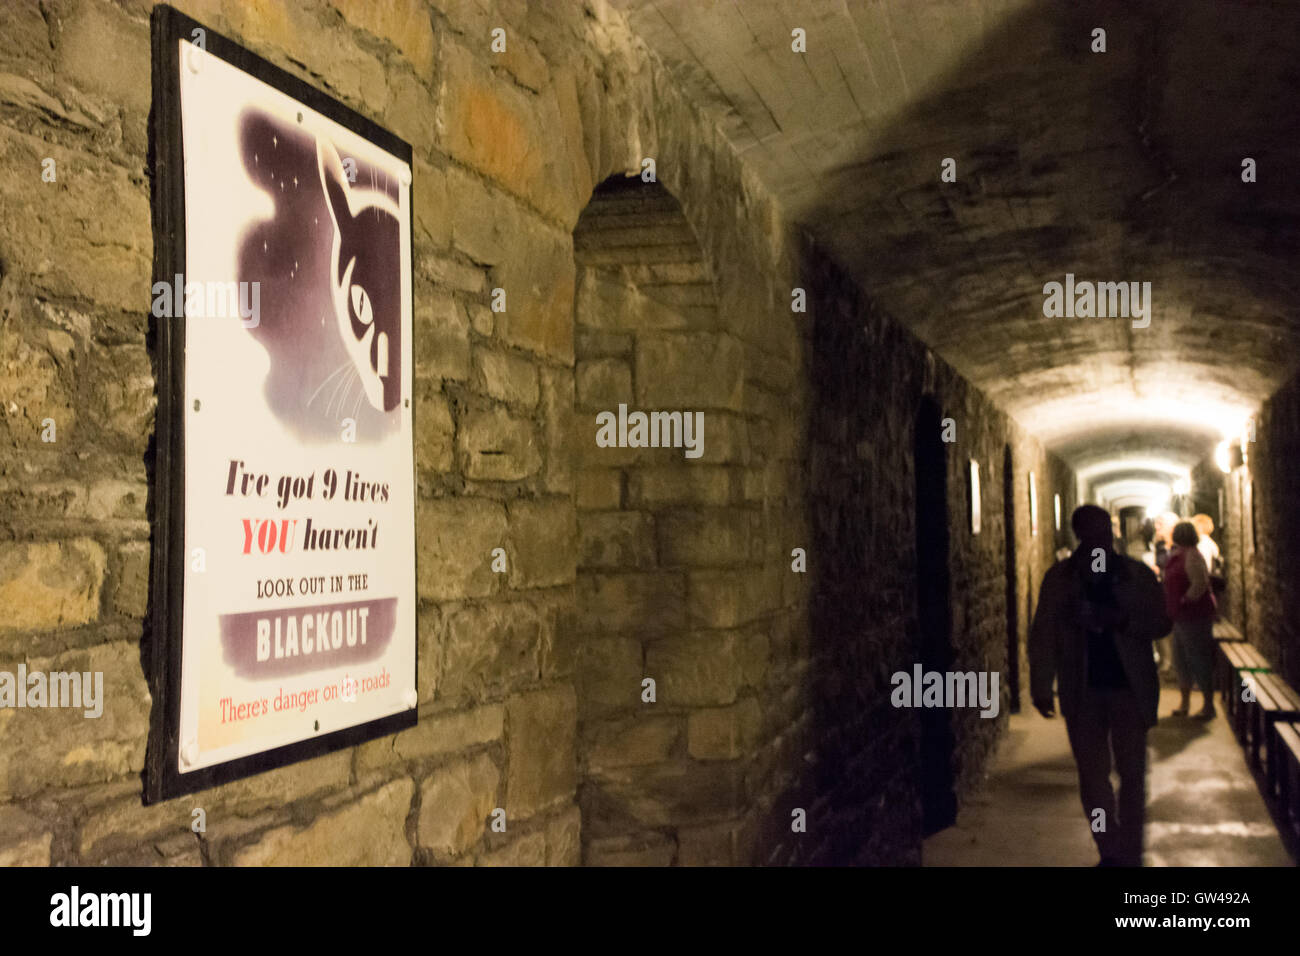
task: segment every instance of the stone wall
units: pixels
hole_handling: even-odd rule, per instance
[[[909,431],[920,395],[932,391],[958,425],[949,465],[954,643],[958,667],[1004,669],[1007,656],[1000,471],[1004,445],[1013,445],[1018,498],[1029,468],[1039,475],[1040,529],[1062,468],[863,298],[797,237],[718,131],[604,3],[449,0],[185,0],[176,6],[395,131],[414,146],[419,725],[406,732],[164,804],[142,807],[140,778],[149,730],[148,631],[155,381],[150,322],[150,4],[144,0],[12,0],[0,15],[0,323],[0,669],[103,670],[107,681],[102,718],[0,708],[0,862],[224,864],[263,863],[506,864],[912,861],[917,858],[914,714],[888,707],[888,673],[911,662],[916,617]],[[592,411],[621,395],[641,406],[705,412],[705,457],[596,448]],[[639,195],[668,219],[628,221],[627,241],[587,241],[606,195],[584,216],[598,183],[640,169],[654,157],[659,178]],[[956,717],[954,779],[961,795],[973,787],[1002,722]],[[1029,599],[1052,548],[1030,537],[1018,509],[1017,602]],[[984,532],[973,539],[963,530],[966,458],[978,458],[984,476]],[[689,259],[653,259],[652,247],[690,246]],[[791,312],[793,288],[809,289],[810,313]],[[489,50],[494,27],[507,30],[507,53]],[[508,573],[491,571],[495,547],[506,548]],[[493,288],[508,292],[504,314],[488,307]],[[506,810],[506,833],[486,825],[496,807]],[[41,182],[44,158],[56,160],[57,181]],[[807,832],[791,831],[794,810],[807,811]],[[806,550],[807,572],[793,569],[793,549]],[[641,698],[644,678],[656,680],[656,701]]]
[[[1193,492],[1200,486],[1207,489],[1197,506],[1214,516],[1206,506],[1221,486],[1227,515],[1216,532],[1225,560],[1228,588],[1225,614],[1294,686],[1300,686],[1300,561],[1300,542],[1286,530],[1300,527],[1300,479],[1294,465],[1300,455],[1300,377],[1292,378],[1266,401],[1255,418],[1255,441],[1244,443],[1244,462],[1225,476],[1210,462],[1203,463],[1193,475]]]
[[[1004,465],[1009,445],[1014,469],[1014,600],[1020,611],[1014,626],[1022,659],[1029,620],[1042,577],[1060,541],[1068,542],[1068,519],[1074,505],[1074,475],[949,367],[931,354],[810,249],[805,280],[809,281],[812,405],[807,501],[813,546],[809,560],[813,579],[808,683],[806,689],[810,719],[801,748],[817,758],[804,783],[818,823],[816,841],[784,840],[789,858],[859,863],[919,863],[922,827],[918,768],[922,712],[893,707],[890,702],[891,674],[909,670],[920,658],[914,428],[924,398],[933,399],[944,418],[951,418],[953,441],[945,443],[951,643],[943,655],[953,671],[998,671],[1002,702],[996,719],[981,718],[977,709],[953,710],[946,725],[951,749],[951,787],[959,803],[979,784],[999,733],[1005,727],[1012,696],[1007,682],[1009,660]],[[981,532],[971,534],[967,507],[969,461],[978,461],[981,487]],[[1039,505],[1038,535],[1030,533],[1028,474],[1034,472]],[[1061,494],[1066,537],[1058,538],[1052,524],[1052,494]],[[1022,665],[1021,695],[1027,700],[1027,665]]]
[[[0,12],[0,148],[4,161],[0,278],[3,421],[0,666],[104,670],[108,685],[105,715],[97,721],[50,712],[0,710],[0,855],[35,862],[577,863],[581,858],[577,726],[589,703],[582,677],[583,606],[576,600],[578,537],[574,464],[590,454],[594,428],[574,421],[574,228],[596,184],[654,157],[661,182],[686,208],[704,258],[724,265],[712,282],[733,390],[705,437],[732,469],[727,481],[745,521],[768,520],[770,543],[746,523],[753,574],[790,536],[779,529],[794,494],[798,343],[789,313],[767,318],[792,284],[787,227],[712,124],[685,102],[657,63],[604,3],[444,2],[179,2],[180,9],[391,128],[414,145],[420,688],[420,725],[393,737],[150,808],[140,806],[141,775],[151,709],[146,673],[154,376],[148,315],[151,253],[148,138],[151,3],[98,0],[18,0]],[[700,826],[680,843],[673,828],[640,860],[719,861],[748,858],[735,821],[750,800],[731,761],[755,734],[753,701],[698,699],[677,715],[691,759],[715,760],[734,793],[699,788]],[[793,611],[705,645],[706,633],[674,633],[644,663],[660,679],[660,710],[716,673],[722,686],[759,683],[770,629],[793,631]],[[707,521],[686,509],[667,515],[650,545],[677,564],[702,615],[734,615],[755,588],[745,572],[714,568],[699,547],[720,548]],[[694,357],[664,354],[688,404],[700,370]],[[633,501],[675,494],[648,470],[630,488]],[[496,806],[506,809],[507,833],[490,833],[486,818]],[[491,549],[507,549],[509,573],[491,572]],[[492,288],[507,290],[506,313],[488,308]],[[494,27],[507,30],[507,53],[490,51]],[[57,182],[41,183],[42,158],[56,160]],[[627,692],[638,704],[643,668],[639,662]],[[206,832],[192,833],[192,809],[206,810]],[[57,441],[41,442],[44,420],[56,421]]]

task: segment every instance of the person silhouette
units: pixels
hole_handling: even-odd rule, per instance
[[[1044,576],[1028,642],[1032,704],[1046,718],[1054,717],[1054,683],[1079,776],[1080,797],[1103,866],[1141,866],[1146,792],[1146,733],[1158,721],[1159,680],[1151,644],[1171,630],[1162,590],[1153,572],[1144,563],[1115,551],[1110,514],[1096,505],[1082,505],[1072,513],[1071,526],[1080,543],[1070,558],[1051,567]],[[1118,802],[1110,780],[1113,753],[1120,780]]]

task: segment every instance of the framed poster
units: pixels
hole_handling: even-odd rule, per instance
[[[159,359],[153,597],[151,631],[155,715],[146,773],[148,801],[194,791],[396,731],[416,723],[415,501],[412,392],[411,147],[355,112],[169,7],[153,13],[153,111],[155,280],[152,306]]]

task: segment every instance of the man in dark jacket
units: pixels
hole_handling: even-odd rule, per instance
[[[1044,577],[1028,642],[1032,703],[1045,718],[1054,716],[1054,681],[1079,775],[1080,795],[1103,865],[1141,866],[1145,807],[1146,733],[1157,721],[1159,682],[1152,644],[1170,630],[1160,585],[1147,565],[1114,551],[1110,515],[1100,507],[1084,504],[1072,514],[1072,527],[1080,543],[1070,558],[1051,567]],[[1118,803],[1110,781],[1112,750],[1120,779]]]

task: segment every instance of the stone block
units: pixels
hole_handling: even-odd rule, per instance
[[[341,29],[336,19],[322,15],[315,6],[260,2],[254,3],[227,3],[221,6],[235,32],[255,49],[264,49],[283,66],[293,70],[296,64],[304,64],[355,107],[382,114],[387,102],[386,63],[358,42],[353,31]]]
[[[634,404],[631,367],[627,361],[613,358],[578,361],[575,374],[577,399],[582,407],[598,411],[609,410],[614,411],[620,403]]]
[[[581,639],[574,651],[576,659],[574,668],[577,684],[580,689],[579,700],[584,721],[600,716],[644,706],[641,701],[643,671],[643,651],[640,641],[628,638],[598,636]]]
[[[693,758],[704,760],[730,760],[750,755],[758,742],[762,718],[761,710],[755,698],[747,697],[728,707],[700,709],[691,712],[688,719],[688,751]]]
[[[605,512],[584,513],[578,523],[578,564],[585,569],[645,569],[655,566],[654,520],[651,515],[639,512],[611,511]]]
[[[479,349],[474,352],[473,362],[476,385],[488,396],[509,404],[531,409],[536,406],[539,396],[539,381],[538,368],[534,362],[504,353]]]
[[[416,243],[440,250],[447,249],[451,244],[453,225],[452,219],[447,214],[449,199],[446,170],[433,166],[417,156],[414,163],[412,189],[413,221]]]
[[[574,379],[570,369],[542,368],[541,373],[541,385],[543,429],[547,451],[544,474],[544,486],[548,492],[568,495],[573,491],[574,429]]]
[[[659,704],[673,707],[722,705],[734,702],[741,680],[735,649],[735,634],[724,632],[702,632],[670,636],[654,641],[646,649],[646,673],[657,680]]]
[[[468,597],[482,597],[492,592],[496,582],[491,567],[492,549],[505,546],[506,516],[504,507],[498,503],[482,499],[457,497],[420,501],[417,509],[418,595],[425,600],[456,600]]]
[[[574,316],[580,331],[620,334],[635,333],[640,337],[656,331],[685,329],[687,319],[677,310],[645,295],[616,268],[602,268],[584,265],[576,276]],[[702,338],[714,339],[718,337],[711,335]]]
[[[438,606],[417,600],[417,691],[421,705],[433,701],[440,683],[443,666],[444,638],[443,618]]]
[[[682,628],[685,623],[685,585],[682,576],[674,574],[649,572],[614,574],[584,573],[577,578],[577,625],[581,633],[601,634],[630,631],[646,634],[669,632]]]
[[[660,833],[649,832],[632,836],[605,837],[593,840],[587,844],[584,863],[589,866],[612,867],[667,867],[673,864],[676,854],[676,843],[672,838]]]
[[[264,833],[257,842],[241,849],[234,855],[233,864],[237,866],[263,865],[288,866],[320,865],[324,862],[340,866],[404,866],[410,864],[412,853],[405,832],[405,822],[410,810],[415,785],[410,779],[399,779],[343,805],[338,809],[322,813],[307,827],[281,826]]]
[[[485,60],[477,59],[467,48],[445,36],[439,62],[442,78],[438,94],[438,125],[444,147],[453,158],[478,171],[530,203],[567,230],[572,230],[581,204],[571,155],[548,147],[554,138],[547,133],[560,128],[559,106],[554,96],[531,95],[494,76]]]
[[[498,805],[500,774],[496,766],[488,756],[480,755],[469,760],[457,761],[433,771],[421,786],[421,801],[417,829],[418,844],[441,856],[457,856],[475,845],[487,831],[490,815]]]
[[[116,613],[132,618],[143,618],[147,610],[149,586],[150,549],[148,543],[132,542],[124,545],[119,549],[117,583],[113,596],[113,606]]]
[[[434,66],[435,40],[429,7],[421,0],[387,0],[381,4],[369,0],[330,0],[331,4],[342,13],[347,25],[364,30],[391,43],[408,60],[420,79],[432,83]]]
[[[98,619],[101,589],[108,561],[100,544],[88,537],[59,542],[0,542],[0,606],[7,610],[0,620],[0,631],[50,629],[80,626]]]
[[[709,409],[741,410],[744,406],[743,349],[733,338],[707,333],[662,334],[638,336],[636,351],[636,373],[637,399],[642,407],[653,408],[702,410]]]
[[[525,819],[561,800],[571,801],[577,784],[575,747],[577,711],[575,694],[571,686],[561,686],[513,697],[506,703],[508,760],[506,809],[509,819]]]
[[[47,419],[53,420],[55,441],[71,444],[77,434],[77,424],[80,418],[75,362],[62,362],[40,335],[21,335],[18,330],[29,321],[34,324],[40,320],[31,313],[14,314],[14,320],[0,328],[0,410],[0,429],[18,446],[33,445],[40,448],[52,447],[43,442]]]
[[[599,798],[606,807],[623,819],[635,821],[645,827],[679,827],[689,824],[719,821],[736,815],[745,802],[745,772],[741,761],[709,761],[679,760],[651,765],[607,769],[594,779],[593,786],[599,789]]]
[[[342,750],[234,781],[211,792],[211,796],[196,797],[194,806],[217,806],[234,808],[242,814],[270,808],[276,808],[301,800],[345,788],[349,783],[352,766],[352,753],[348,750]]]
[[[496,742],[502,738],[504,723],[504,707],[500,704],[490,704],[463,711],[424,715],[415,727],[404,730],[395,735],[367,742],[356,749],[355,767],[358,775],[439,756],[457,753]]]
[[[578,806],[570,806],[547,822],[545,830],[546,840],[546,865],[551,866],[577,866],[581,864],[581,815]]]
[[[167,843],[174,837],[189,835],[193,841],[193,808],[203,808],[206,815],[217,815],[216,804],[203,796],[189,795],[146,807],[142,803],[137,783],[122,798],[102,802],[96,799],[99,788],[93,788],[86,798],[87,817],[82,826],[78,846],[81,858],[99,861],[134,847],[147,846],[152,853],[152,844]]]
[[[578,473],[576,485],[576,505],[580,512],[585,511],[616,509],[621,506],[623,474],[619,469],[588,469]]]
[[[483,854],[479,857],[478,865],[493,867],[519,867],[524,866],[537,867],[546,866],[546,834],[542,831],[537,831],[516,838],[504,846]]]
[[[469,322],[467,316],[452,296],[443,292],[433,290],[423,283],[417,283],[413,316],[413,353],[416,379],[427,378],[467,381],[470,373]]]
[[[691,572],[687,578],[686,615],[688,626],[706,628],[732,628],[754,620],[769,612],[780,593],[779,586],[774,590],[769,576],[753,566],[731,570]]]
[[[0,806],[0,866],[6,867],[25,866],[49,866],[51,862],[51,847],[53,832],[39,818],[15,806]]]
[[[677,832],[679,852],[678,864],[682,866],[744,866],[753,865],[752,855],[755,838],[754,827],[745,821],[728,821],[699,827],[680,827]]]
[[[439,700],[481,700],[536,681],[539,673],[542,638],[541,620],[532,606],[524,601],[465,608],[449,615],[444,638],[442,671],[437,693]]]
[[[633,351],[634,339],[632,335],[604,331],[581,327],[577,332],[576,345],[576,354],[583,359],[592,359],[611,356],[630,357]]]
[[[512,561],[508,576],[511,587],[517,589],[560,586],[574,583],[576,576],[575,553],[576,530],[573,503],[570,498],[551,498],[538,500],[516,500],[508,505],[509,537]]]
[[[414,414],[414,438],[417,469],[421,472],[444,474],[454,469],[454,448],[455,426],[447,397],[440,391],[438,382],[432,379],[422,380],[417,379],[414,389],[416,404]]]
[[[111,5],[83,4],[77,10],[76,15],[61,19],[61,29],[57,46],[60,77],[107,104],[119,104],[140,118],[148,114],[151,100],[149,77],[140,77],[136,65],[150,60],[150,39],[147,25],[131,19]]]
[[[496,481],[517,481],[538,473],[542,464],[541,452],[534,426],[528,419],[516,416],[502,406],[468,411],[462,420],[457,439],[465,476],[473,480]]]
[[[661,513],[656,520],[658,552],[661,564],[665,566],[681,566],[727,567],[747,564],[750,560],[750,554],[753,513],[738,509],[710,509],[697,511],[676,511]]]
[[[11,170],[31,170],[30,175],[12,175],[0,178],[0,203],[7,211],[0,225],[0,246],[6,250],[6,273],[25,276],[33,287],[48,297],[94,301],[99,307],[145,314],[150,308],[152,238],[148,187],[143,183],[133,183],[128,172],[85,154],[67,150],[7,127],[0,127],[0,167]],[[143,123],[148,110],[149,78],[132,67],[129,82],[145,92],[145,108],[138,118]],[[40,180],[43,158],[55,159],[57,182],[46,184]],[[106,63],[103,49],[89,56],[100,66]],[[147,44],[147,29],[139,28]]]
[[[629,473],[629,502],[632,506],[656,509],[668,505],[690,505],[713,506],[727,505],[731,498],[731,474],[727,468],[701,465],[692,460],[667,467],[640,467]]]
[[[91,379],[94,399],[93,419],[106,432],[132,448],[143,450],[153,429],[156,385],[147,352],[142,346],[126,345],[92,350],[93,368]]]
[[[499,339],[511,345],[546,357],[563,365],[571,365],[574,357],[574,322],[573,317],[574,269],[571,239],[549,230],[525,230],[514,238],[512,255],[493,267],[490,278],[492,287],[505,290],[505,310],[495,313],[495,333]]]
[[[87,517],[97,520],[126,519],[142,521],[147,520],[148,485],[143,481],[127,481],[116,479],[105,479],[94,483],[89,487],[86,508]]]
[[[678,717],[642,717],[599,726],[586,747],[586,760],[589,771],[598,772],[608,768],[653,764],[669,759],[676,749],[683,732],[683,720]]]
[[[78,675],[78,679],[59,680],[60,700],[71,702],[90,671],[93,701],[81,695],[81,707],[64,705],[60,708],[0,709],[0,737],[6,744],[0,751],[0,777],[11,796],[21,798],[52,788],[104,782],[142,771],[148,726],[149,692],[140,667],[139,645],[125,641],[62,653],[55,657],[26,659],[27,675],[40,670],[48,678],[52,674]],[[17,659],[0,652],[0,670],[14,673],[25,655],[19,651]],[[100,717],[87,717],[86,711],[100,710]],[[103,673],[103,685],[94,675]]]

